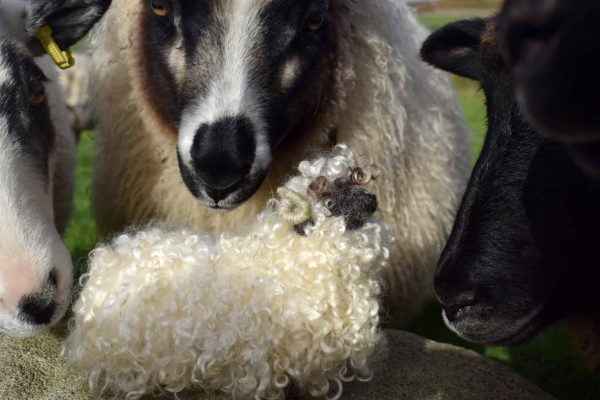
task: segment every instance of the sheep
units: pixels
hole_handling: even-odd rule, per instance
[[[489,128],[484,146],[469,183],[448,242],[439,261],[434,283],[436,295],[443,306],[443,316],[448,327],[464,339],[474,342],[497,344],[514,344],[526,340],[560,319],[576,317],[575,324],[596,330],[600,305],[597,288],[600,271],[597,267],[596,234],[600,221],[600,192],[595,181],[578,168],[566,145],[551,141],[538,133],[527,121],[519,109],[512,84],[512,78],[499,50],[497,18],[461,21],[451,24],[434,33],[424,44],[422,50],[423,58],[437,67],[480,81],[487,99]],[[600,368],[597,330],[577,331],[593,368]]]
[[[598,151],[600,136],[600,99],[600,79],[597,74],[600,69],[600,29],[597,22],[600,17],[600,4],[594,0],[579,1],[561,0],[554,1],[510,0],[505,3],[499,18],[501,46],[514,79],[519,103],[532,124],[542,133],[555,140],[569,144],[574,155],[583,168],[596,178],[600,178],[600,155]]]
[[[69,118],[71,128],[75,134],[76,138],[79,138],[82,132],[93,128],[93,112],[88,90],[89,85],[92,59],[90,55],[86,53],[77,53],[75,57],[77,61],[73,68],[68,69],[61,74],[59,78],[59,82],[65,93],[66,104],[69,111]]]
[[[175,393],[191,388],[226,391],[236,399],[278,399],[292,384],[315,396],[340,397],[343,382],[370,378],[368,362],[380,342],[379,305],[383,275],[389,263],[388,245],[393,239],[383,224],[371,218],[377,206],[376,196],[363,187],[371,180],[365,169],[351,169],[356,161],[346,146],[337,146],[333,154],[303,162],[299,168],[301,175],[292,178],[278,190],[279,198],[270,201],[266,210],[241,234],[224,233],[217,239],[191,229],[154,226],[122,235],[93,252],[84,288],[74,309],[75,317],[63,353],[80,369],[88,372],[94,387],[122,390],[130,400],[160,390]]]
[[[52,25],[56,39],[66,48],[84,35],[102,14],[102,1],[36,1],[14,0],[0,2],[0,255],[0,332],[17,338],[35,335],[62,318],[69,304],[73,267],[69,253],[61,238],[71,212],[74,189],[74,173],[76,158],[74,139],[67,122],[67,112],[57,79],[56,69],[49,57],[42,57],[42,47],[33,37],[45,23]],[[84,16],[80,15],[83,7],[87,10]]]
[[[301,2],[277,2],[268,0],[201,2],[116,0],[92,38],[95,80],[92,91],[97,115],[98,147],[93,188],[94,209],[100,230],[104,235],[156,219],[175,224],[188,224],[212,234],[239,229],[254,220],[274,187],[310,154],[342,142],[365,151],[360,156],[366,163],[378,165],[385,179],[373,187],[381,203],[382,218],[390,223],[398,240],[392,251],[389,303],[398,317],[413,310],[431,295],[430,285],[435,264],[448,233],[469,171],[469,135],[448,77],[424,64],[418,57],[418,48],[427,33],[401,1],[312,0]]]

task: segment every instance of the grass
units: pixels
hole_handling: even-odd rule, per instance
[[[600,399],[600,380],[587,369],[563,329],[559,327],[551,328],[526,344],[510,348],[475,345],[463,341],[449,331],[444,325],[441,319],[441,308],[434,302],[430,302],[421,313],[413,318],[403,328],[437,341],[449,343],[472,349],[486,356],[504,363],[559,399],[570,400],[585,400]],[[87,255],[99,240],[91,210],[91,188],[92,164],[94,153],[94,132],[85,132],[80,139],[78,147],[79,161],[77,172],[78,185],[76,194],[74,215],[65,235],[65,240],[71,252],[80,273],[84,267]],[[486,128],[484,98],[476,83],[464,79],[456,78],[455,83],[460,102],[463,107],[468,124],[473,134],[473,148],[472,155],[475,160],[482,146]],[[441,15],[423,16],[423,22],[430,27],[438,27],[455,19],[457,17]]]
[[[94,133],[87,131],[81,135],[78,145],[78,165],[76,173],[77,185],[74,204],[74,211],[69,225],[65,233],[65,242],[70,251],[76,267],[76,277],[85,268],[86,260],[89,253],[99,241],[99,235],[97,231],[96,224],[91,211],[91,186],[94,151]]]

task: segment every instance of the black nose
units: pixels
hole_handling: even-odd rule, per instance
[[[202,125],[196,133],[191,151],[192,160],[196,175],[204,186],[207,194],[217,201],[221,200],[236,189],[237,185],[248,176],[255,158],[256,148],[255,133],[249,120],[244,117],[228,117],[211,124]]]
[[[27,296],[21,299],[19,303],[20,315],[28,323],[39,325],[45,325],[51,322],[53,316],[56,309],[56,305],[52,299],[48,299],[43,295],[35,295],[33,296]]]
[[[20,311],[20,317],[29,323],[39,325],[45,325],[51,322],[51,321],[56,309],[56,304],[54,300],[57,288],[57,276],[54,270],[50,272],[42,292],[25,296],[19,301],[18,307]]]
[[[474,305],[479,302],[479,297],[475,290],[467,290],[465,291],[459,292],[454,296],[450,297],[446,297],[441,299],[443,308],[445,312],[447,318],[451,321],[456,319],[459,311],[465,307]]]
[[[465,307],[474,305],[478,303],[482,300],[482,294],[483,290],[461,274],[457,272],[451,275],[442,268],[436,273],[434,281],[434,291],[445,312],[447,318],[451,321],[455,319],[459,311]]]

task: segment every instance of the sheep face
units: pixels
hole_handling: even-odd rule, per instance
[[[28,336],[33,335],[60,319],[67,309],[72,281],[72,263],[68,252],[55,225],[53,197],[54,192],[56,127],[56,111],[59,100],[54,83],[49,81],[42,68],[49,67],[48,60],[35,59],[33,55],[41,51],[29,32],[35,33],[41,25],[54,20],[59,24],[71,19],[74,13],[83,11],[71,1],[37,2],[13,1],[0,4],[0,332],[15,336]],[[57,28],[55,32],[68,43],[78,38]],[[91,2],[80,2],[86,8]],[[62,18],[55,18],[57,13],[61,14]]]
[[[558,141],[571,144],[581,166],[600,178],[600,112],[600,96],[600,80],[597,75],[600,68],[600,29],[597,22],[600,17],[600,4],[595,0],[572,1],[566,0],[505,1],[500,20],[503,47],[514,76],[517,98],[530,121],[543,133]]]
[[[45,78],[42,71],[24,49],[11,41],[0,41],[0,84],[2,88],[0,101],[0,208],[0,331],[19,336],[32,334],[63,315],[67,305],[72,276],[72,266],[69,255],[54,225],[49,156],[53,146],[54,132],[45,91]]]
[[[252,196],[262,183],[270,167],[273,149],[287,136],[298,135],[311,124],[328,89],[332,48],[329,0],[282,1],[262,0],[229,0],[205,2],[176,0],[143,0],[140,43],[137,60],[145,98],[154,114],[177,139],[177,150],[181,175],[190,192],[203,204],[214,209],[228,210],[235,208]]]
[[[600,67],[600,59],[597,55],[600,45],[600,38],[597,21],[600,16],[600,4],[594,0],[574,1],[564,0],[537,0],[515,1],[506,1],[501,18],[501,32],[507,57],[514,72],[518,95],[518,99],[532,121],[546,133],[559,140],[572,143],[582,143],[599,140],[600,116],[597,111],[600,107],[600,80],[594,79]]]
[[[449,240],[439,262],[435,282],[436,295],[444,307],[444,318],[448,326],[463,338],[476,342],[512,344],[526,339],[557,319],[598,305],[597,286],[600,271],[597,267],[597,228],[600,221],[600,191],[594,181],[579,170],[565,146],[544,139],[525,121],[517,105],[510,76],[496,45],[496,24],[494,20],[471,20],[452,24],[435,33],[425,42],[422,53],[425,60],[438,67],[480,81],[487,99],[489,128],[483,150],[474,170]]]

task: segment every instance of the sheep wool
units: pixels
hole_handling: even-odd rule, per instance
[[[310,202],[312,226],[305,227],[305,235],[299,234],[284,215],[293,208],[286,199],[272,199],[253,225],[243,234],[222,234],[217,240],[187,228],[172,228],[156,225],[117,237],[113,243],[101,246],[93,252],[89,272],[84,278],[85,284],[75,308],[70,335],[65,342],[64,353],[78,367],[89,372],[92,387],[125,391],[127,399],[136,399],[147,393],[163,391],[175,393],[192,388],[226,391],[236,399],[280,399],[292,383],[310,395],[338,398],[342,391],[342,382],[371,377],[367,362],[380,341],[379,302],[389,257],[388,245],[394,240],[383,223],[370,219],[356,230],[346,230],[344,217],[332,217],[322,202],[305,195],[314,178],[325,177],[331,180],[343,178],[354,163],[353,154],[341,144],[330,157],[323,156],[301,163],[299,176],[289,179],[280,193],[290,192]]]

